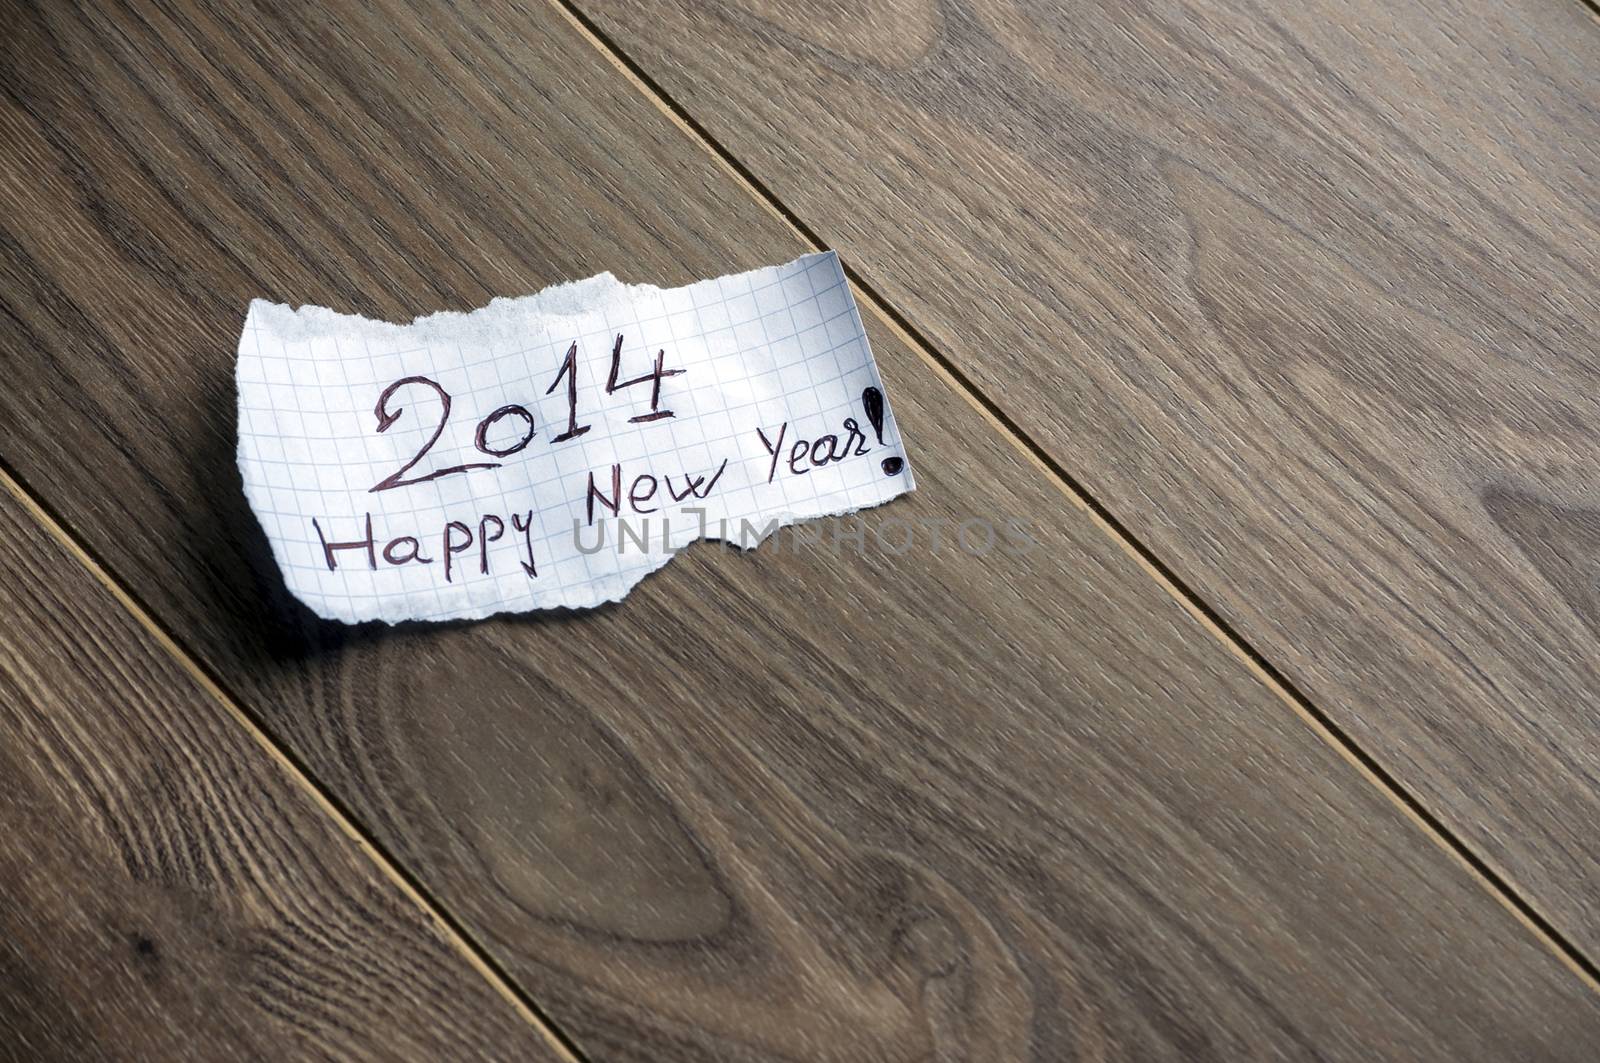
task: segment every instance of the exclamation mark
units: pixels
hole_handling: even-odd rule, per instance
[[[878,388],[869,386],[862,392],[862,400],[867,419],[874,429],[879,445],[883,444],[883,430],[885,411],[884,395]],[[892,476],[899,474],[905,464],[900,456],[892,456],[882,460],[881,467],[885,475]]]

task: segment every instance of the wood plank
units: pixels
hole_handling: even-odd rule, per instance
[[[1600,742],[1593,556],[1600,496],[1600,96],[1600,24],[1579,2],[1252,4],[1214,0],[1159,0],[1138,4],[905,3],[824,17],[819,6],[790,0],[658,4],[582,4],[603,31],[876,288],[1230,626],[1590,955],[1600,955]]]
[[[232,354],[246,299],[257,295],[399,318],[606,269],[665,284],[791,258],[798,244],[547,9],[500,5],[454,15],[384,6],[292,20],[244,11],[43,11],[17,17],[0,124],[4,144],[0,452],[169,629],[253,709],[596,1059],[1228,1057],[1582,1058],[1600,1037],[1598,997],[1184,612],[909,350],[875,324],[872,338],[922,485],[915,495],[866,516],[864,549],[786,543],[748,555],[696,546],[614,609],[466,625],[350,628],[318,623],[285,597],[234,470]],[[950,524],[978,514],[1026,518],[1040,549],[971,555],[949,543]],[[896,554],[872,536],[886,519],[946,522],[946,546]]]
[[[0,485],[0,839],[0,1058],[13,1060],[323,1058],[569,1058],[478,973],[396,881],[386,877],[270,754]]]

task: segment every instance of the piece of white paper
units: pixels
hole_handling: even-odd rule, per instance
[[[438,313],[402,326],[329,311],[252,301],[238,348],[239,462],[245,490],[290,590],[320,616],[349,622],[456,619],[555,607],[589,607],[618,599],[697,537],[720,538],[750,548],[778,525],[882,504],[915,486],[860,318],[836,255],[824,252],[783,265],[669,289],[621,284],[610,273],[463,313]]]

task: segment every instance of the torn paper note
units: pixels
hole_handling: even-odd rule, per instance
[[[438,313],[402,327],[316,308],[252,302],[238,349],[239,461],[245,490],[291,591],[322,617],[347,621],[476,618],[503,611],[592,606],[618,599],[690,541],[706,536],[752,546],[781,524],[878,505],[914,488],[913,477],[854,302],[836,255],[825,252],[779,266],[667,290],[622,284],[608,274],[464,313]]]

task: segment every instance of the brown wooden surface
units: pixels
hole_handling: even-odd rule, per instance
[[[1262,4],[1212,0],[1118,3],[900,2],[885,7],[784,0],[580,3],[579,7],[788,208],[813,229],[1262,655],[1590,955],[1600,955],[1600,713],[1595,565],[1600,473],[1600,23],[1583,3],[1555,1]]]
[[[0,484],[0,1059],[22,1061],[287,1059],[566,1058],[451,945],[418,906],[336,827],[322,808],[41,525]]]
[[[908,348],[874,323],[872,340],[919,476],[919,492],[865,519],[1025,515],[1042,548],[1025,556],[879,550],[693,548],[618,606],[590,613],[396,629],[319,624],[286,598],[234,471],[233,353],[245,302],[254,295],[400,318],[603,270],[665,284],[792,258],[800,244],[549,8],[501,6],[457,17],[385,7],[299,18],[159,8],[16,12],[6,44],[0,185],[0,340],[8,386],[0,390],[0,454],[22,481],[491,953],[591,1059],[1243,1058],[1590,1058],[1600,1038],[1600,997],[1165,592]]]

